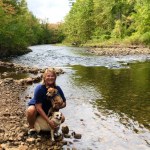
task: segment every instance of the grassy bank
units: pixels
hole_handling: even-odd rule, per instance
[[[137,41],[138,42],[134,41],[133,41],[129,39],[121,40],[123,39],[117,39],[103,40],[103,41],[99,39],[93,39],[95,40],[91,40],[87,41],[84,45],[83,43],[82,46],[87,47],[125,47],[123,48],[130,47],[145,47],[149,48],[150,46],[150,45],[147,45]]]

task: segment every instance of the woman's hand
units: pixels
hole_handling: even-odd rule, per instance
[[[55,121],[49,120],[48,123],[52,129],[56,129],[57,127],[55,123],[53,122]]]
[[[55,129],[56,127],[55,123],[51,120],[49,120],[48,116],[47,116],[42,108],[42,104],[38,103],[40,104],[37,104],[35,105],[37,110],[41,116],[42,117],[44,118],[46,122],[50,125],[51,128]]]

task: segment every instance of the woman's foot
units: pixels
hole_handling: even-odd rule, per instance
[[[35,135],[37,133],[35,129],[34,128],[31,128],[30,130],[29,128],[28,135]]]

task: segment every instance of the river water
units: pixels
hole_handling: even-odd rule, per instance
[[[64,92],[67,100],[67,107],[62,111],[66,118],[65,124],[69,126],[70,129],[70,133],[74,131],[82,134],[82,138],[78,140],[73,138],[67,139],[71,144],[64,147],[64,149],[74,147],[80,150],[117,150],[146,150],[150,149],[150,76],[150,55],[119,56],[115,57],[103,56],[93,56],[95,55],[86,53],[86,48],[80,48],[59,46],[47,45],[42,45],[40,46],[35,46],[29,47],[34,51],[22,56],[16,57],[11,59],[11,62],[43,68],[48,67],[57,67],[61,68],[66,72],[57,78],[57,84],[60,85]],[[36,83],[28,88],[25,92],[32,96]]]

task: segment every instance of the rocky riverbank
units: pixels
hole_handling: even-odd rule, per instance
[[[124,55],[122,56],[129,55],[136,55],[143,54],[145,55],[150,54],[150,48],[146,47],[134,46],[127,46],[116,45],[112,46],[108,46],[94,47],[88,48],[88,50],[86,50],[90,53],[93,53],[97,55],[102,55],[113,56]]]
[[[39,72],[41,73],[45,70],[42,70],[35,68],[24,67],[20,65],[15,64],[6,62],[0,62],[0,66],[3,67],[10,68],[8,67],[15,68],[15,71],[20,72],[28,72],[33,73],[39,75],[36,77],[29,77],[26,79],[15,80],[12,78],[7,78],[7,75],[9,75],[9,72],[1,73],[1,77],[0,82],[0,105],[1,103],[0,112],[0,150],[42,150],[40,149],[57,150],[62,149],[63,145],[67,144],[68,143],[63,140],[63,136],[58,137],[55,142],[51,142],[50,139],[50,133],[46,134],[36,135],[31,137],[27,134],[28,130],[28,125],[26,119],[25,113],[26,107],[26,98],[21,97],[21,95],[29,85],[35,82],[39,82],[41,79],[41,74],[39,74]],[[62,69],[58,69],[57,72],[58,74],[63,73]]]
[[[23,86],[14,81],[10,79],[3,79],[5,80],[0,80],[0,97],[1,97],[0,101],[1,105],[0,110],[0,123],[1,121],[0,128],[0,149],[7,150],[30,150],[47,149],[51,150],[55,149],[59,150],[66,143],[61,139],[63,138],[57,139],[57,142],[53,143],[50,140],[50,134],[36,135],[31,137],[27,134],[28,130],[28,125],[26,120],[25,111],[25,99],[20,98],[20,93],[22,93],[26,88],[26,86]]]

